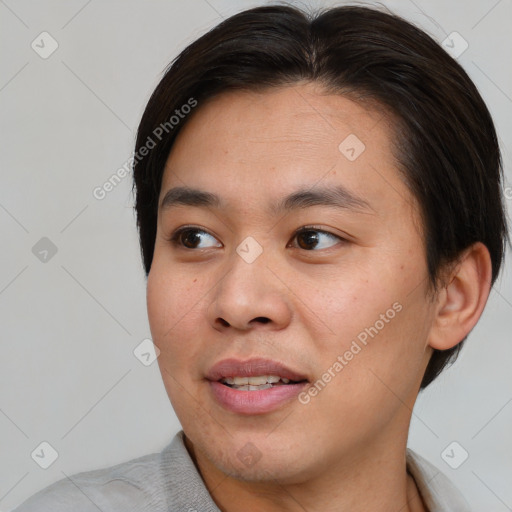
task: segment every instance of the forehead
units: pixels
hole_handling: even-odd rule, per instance
[[[317,84],[304,84],[256,92],[240,91],[223,93],[198,106],[177,137],[165,167],[160,200],[171,187],[185,186],[203,189],[227,198],[233,203],[238,200],[245,204],[263,202],[267,205],[269,196],[277,203],[279,198],[298,189],[341,185],[354,195],[364,199],[375,208],[396,205],[398,201],[411,203],[410,193],[400,178],[392,151],[393,130],[388,118],[379,110],[368,109],[340,94],[328,94]]]

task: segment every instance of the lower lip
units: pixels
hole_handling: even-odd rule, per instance
[[[257,391],[247,391],[231,388],[217,381],[209,381],[210,387],[216,400],[223,406],[233,412],[247,415],[268,413],[277,409],[286,403],[297,397],[309,382],[305,382],[294,384],[280,385]]]

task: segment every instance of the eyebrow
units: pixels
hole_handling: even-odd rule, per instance
[[[284,212],[316,206],[324,206],[369,213],[375,211],[366,200],[340,185],[328,187],[302,188],[286,196],[274,204],[268,205],[269,214],[276,215]],[[181,205],[207,208],[226,209],[227,205],[223,199],[216,194],[198,189],[185,186],[170,188],[165,194],[160,205],[160,210],[165,211],[175,206]]]

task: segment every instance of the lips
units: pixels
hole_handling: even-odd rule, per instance
[[[242,361],[234,358],[228,358],[220,361],[213,365],[206,375],[206,379],[210,381],[219,381],[224,378],[231,377],[251,377],[267,375],[273,375],[288,379],[295,382],[308,381],[307,377],[297,371],[285,366],[279,362],[263,358],[253,358],[246,361]]]

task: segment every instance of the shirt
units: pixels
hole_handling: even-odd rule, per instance
[[[35,494],[12,512],[200,512],[221,512],[212,498],[184,444],[184,433],[181,429],[161,452],[147,455],[110,467],[79,473],[58,481]],[[447,477],[434,466],[411,450],[407,449],[406,458],[408,471],[414,479],[429,512],[471,512],[468,504],[460,493]]]

